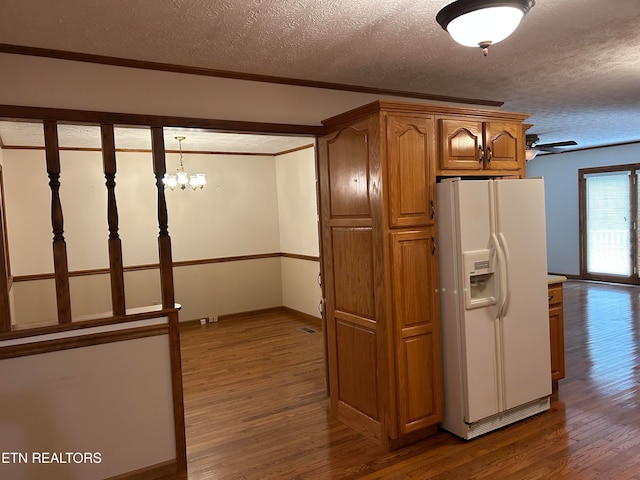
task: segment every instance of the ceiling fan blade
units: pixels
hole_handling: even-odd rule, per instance
[[[543,144],[538,144],[534,145],[534,148],[542,150],[546,150],[549,148],[563,147],[570,146],[574,146],[578,143],[572,140],[570,141],[554,142]]]
[[[566,151],[562,148],[554,147],[547,147],[540,149],[539,147],[535,147],[536,150],[538,150],[543,153],[560,153]]]

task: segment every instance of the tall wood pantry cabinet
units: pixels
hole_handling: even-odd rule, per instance
[[[319,139],[318,162],[324,314],[330,404],[333,415],[363,434],[373,437],[386,449],[392,449],[434,433],[443,415],[442,361],[440,343],[437,228],[435,189],[437,176],[524,175],[524,144],[522,122],[526,115],[484,110],[379,101],[323,121],[328,133]]]

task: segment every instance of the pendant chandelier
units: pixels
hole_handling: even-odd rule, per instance
[[[436,19],[443,29],[447,31],[455,41],[465,46],[482,48],[485,57],[490,46],[503,40],[514,32],[522,19],[535,4],[535,0],[458,0],[442,8],[437,14]]]
[[[182,149],[181,144],[186,137],[182,136],[176,136],[175,138],[179,143],[179,165],[176,171],[176,175],[169,175],[165,173],[163,179],[164,187],[173,190],[177,188],[184,190],[189,186],[194,190],[199,189],[203,189],[206,183],[205,174],[201,173],[190,175],[184,169]]]

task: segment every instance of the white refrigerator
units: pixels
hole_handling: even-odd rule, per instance
[[[467,440],[547,410],[551,391],[550,340],[549,329],[544,184],[542,178],[525,179],[476,180],[446,179],[437,184],[439,262],[444,381],[444,420],[440,427]]]

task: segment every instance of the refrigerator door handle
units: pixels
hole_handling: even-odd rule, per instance
[[[501,225],[498,208],[498,192],[494,181],[490,181],[488,184],[489,208],[489,226],[490,240],[496,250],[498,267],[498,283],[497,314],[496,318],[501,318],[503,314],[504,306],[507,296],[508,282],[507,284],[506,260],[504,252],[497,236],[497,231],[501,232]]]
[[[505,254],[495,233],[491,233],[491,240],[496,251],[498,262],[498,276],[499,286],[497,308],[498,306],[497,314],[497,318],[501,318],[503,316],[504,306],[506,300],[508,289]]]
[[[499,238],[493,240],[498,243],[500,251],[502,255],[499,259],[500,275],[500,298],[498,315],[501,319],[506,313],[509,299],[508,282],[509,259],[510,259],[506,241],[503,233],[502,224],[502,218],[500,206],[502,205],[501,198],[501,183],[495,180],[493,186],[496,188],[491,190],[491,200],[495,205],[493,213],[494,226],[495,230],[492,231],[492,235]]]
[[[499,239],[501,247],[504,257],[504,273],[505,285],[506,287],[502,304],[502,308],[500,314],[501,317],[506,315],[508,309],[510,297],[508,288],[509,282],[508,284],[510,261],[510,256],[508,246],[505,238],[503,233],[499,231]]]
[[[507,270],[507,262],[505,253],[498,239],[497,233],[491,232],[491,240],[495,247],[498,259],[498,279],[499,289],[497,307],[498,305],[497,315],[494,321],[494,331],[496,350],[496,373],[497,399],[498,411],[502,413],[505,409],[506,402],[504,385],[505,381],[504,376],[504,369],[502,353],[503,349],[502,334],[502,323],[507,301],[508,293]]]

